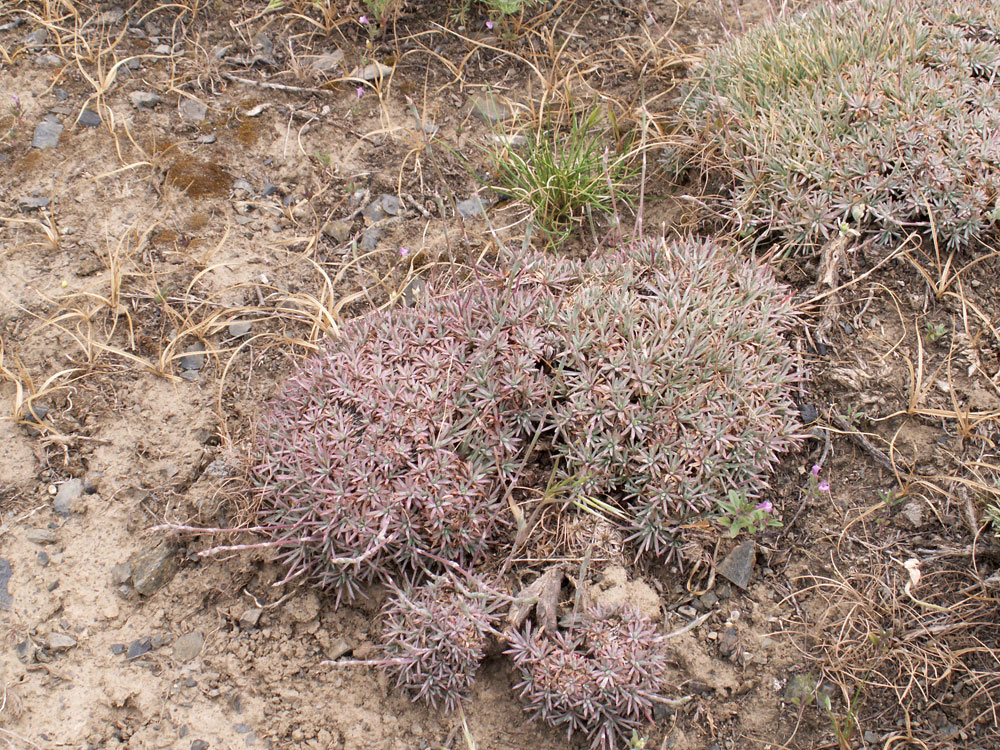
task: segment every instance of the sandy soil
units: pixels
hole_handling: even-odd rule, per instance
[[[237,476],[261,404],[303,355],[336,330],[338,319],[402,300],[411,280],[442,262],[469,262],[498,238],[517,239],[524,213],[517,206],[490,208],[487,220],[456,216],[454,204],[482,191],[489,126],[470,112],[487,87],[525,107],[538,92],[533,71],[503,50],[538,63],[537,48],[466,28],[487,50],[443,31],[392,47],[353,24],[330,36],[293,17],[214,3],[193,17],[187,7],[141,4],[120,17],[105,3],[77,30],[70,15],[48,27],[44,40],[24,41],[40,28],[41,3],[12,2],[0,17],[0,146],[0,352],[5,400],[0,410],[0,549],[0,626],[0,741],[14,748],[465,748],[460,719],[411,702],[377,669],[321,666],[323,659],[374,654],[383,591],[340,609],[320,593],[288,584],[263,550],[198,556],[216,543],[255,541],[251,535],[181,535],[149,531],[162,522],[226,528],[248,519]],[[1000,743],[997,716],[988,709],[998,664],[954,656],[954,676],[944,675],[933,646],[997,642],[996,592],[970,602],[954,593],[995,572],[1000,555],[957,476],[995,451],[999,341],[981,321],[1000,314],[996,261],[980,264],[963,278],[963,291],[983,316],[949,299],[933,300],[913,266],[902,260],[844,294],[827,344],[818,352],[804,329],[798,344],[812,381],[803,385],[803,404],[817,409],[822,428],[780,467],[773,498],[786,527],[758,539],[755,575],[745,592],[712,575],[708,563],[685,571],[655,565],[623,574],[598,561],[607,597],[640,601],[672,633],[699,617],[699,625],[675,637],[671,679],[684,706],[657,713],[645,746],[674,750],[834,747],[829,716],[791,700],[796,677],[827,681],[837,716],[859,716],[849,747],[991,748]],[[572,80],[582,92],[614,92],[628,107],[640,91],[667,87],[680,67],[655,64],[656,56],[689,51],[767,16],[767,4],[651,5],[655,24],[610,2],[568,9],[547,26],[579,31],[569,49],[580,56],[647,54],[641,76],[627,65]],[[515,674],[499,653],[485,663],[465,719],[479,750],[583,747],[526,716],[512,692]],[[923,613],[899,604],[908,557],[921,559],[927,581],[919,596],[978,616],[975,629],[937,630]],[[649,199],[651,222],[690,227],[690,210],[675,196]],[[362,85],[334,81],[373,58],[392,66],[392,79]],[[901,502],[879,502],[898,480],[877,454],[921,477]],[[778,270],[809,299],[817,269],[787,262]],[[810,466],[821,458],[833,492],[819,499],[804,493]],[[383,193],[401,198],[398,213],[375,222],[361,210]],[[910,666],[918,684],[904,695],[882,684],[897,663]],[[31,146],[46,116],[63,125],[56,147]],[[865,629],[894,632],[901,645],[865,652]],[[735,544],[713,533],[701,540],[707,559],[721,561]],[[858,256],[842,272],[860,275],[876,261]],[[936,344],[921,336],[934,323],[949,330]],[[968,429],[943,413],[957,409],[972,416]],[[319,55],[334,56],[326,72],[310,67]],[[134,102],[137,92],[157,95],[151,107]],[[408,20],[410,30],[430,27],[423,16]],[[845,674],[865,689],[856,701]],[[91,127],[80,116],[86,109],[101,119]],[[951,488],[947,499],[928,485]]]

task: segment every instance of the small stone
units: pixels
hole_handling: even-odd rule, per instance
[[[196,138],[196,142],[200,144],[211,144],[217,142],[217,137],[214,135],[208,134],[210,135],[201,135]]]
[[[23,417],[25,421],[35,424],[41,424],[49,412],[49,408],[40,404],[33,404],[28,407],[27,413]]]
[[[151,639],[151,647],[154,649],[158,649],[168,645],[171,641],[171,635],[164,633],[155,633]]]
[[[52,91],[57,100],[62,101],[66,101],[69,97],[68,92],[61,88],[56,88]]]
[[[77,645],[77,641],[70,636],[60,633],[51,633],[47,639],[47,649],[54,652],[63,652],[69,650]]]
[[[101,117],[95,111],[88,109],[84,109],[80,114],[77,120],[79,124],[85,127],[98,127],[102,121]]]
[[[239,625],[244,630],[249,630],[257,627],[262,613],[263,612],[262,608],[255,607],[246,610],[239,616]]]
[[[906,528],[915,530],[922,528],[925,524],[923,507],[921,503],[917,501],[909,501],[903,505],[899,514],[896,518],[898,524]]]
[[[168,56],[172,54],[172,46],[165,44],[160,44],[154,47],[153,52],[156,55],[164,56]]]
[[[187,353],[180,357],[178,361],[179,367],[183,370],[199,370],[204,366],[206,357],[204,345],[198,340]]]
[[[195,630],[176,639],[173,644],[173,658],[182,662],[187,662],[194,659],[199,655],[204,644],[204,635],[199,631]]]
[[[464,218],[471,218],[485,215],[485,211],[486,205],[481,198],[475,196],[457,203],[457,210],[460,216]]]
[[[303,58],[308,61],[308,69],[314,73],[326,73],[338,71],[344,59],[344,54],[339,48],[334,50],[314,56]]]
[[[864,741],[870,744],[876,744],[879,740],[879,735],[874,732],[870,730],[866,730],[863,735]]]
[[[132,568],[132,584],[136,592],[144,596],[149,596],[170,581],[178,568],[176,549],[169,541],[163,541],[151,548],[137,553],[129,560]]]
[[[31,528],[26,532],[25,537],[28,541],[38,545],[45,545],[54,544],[57,538],[55,532],[50,529]]]
[[[181,118],[190,122],[199,123],[205,120],[207,113],[207,105],[199,100],[184,97],[179,104],[179,110]]]
[[[209,747],[209,743],[203,740],[198,739],[191,742],[190,750],[207,750]]]
[[[102,12],[97,18],[97,23],[105,25],[113,25],[118,23],[124,16],[124,11],[118,7]]]
[[[384,194],[380,196],[382,210],[389,216],[395,216],[399,214],[401,210],[401,204],[397,196],[388,194]]]
[[[268,57],[272,55],[273,51],[273,43],[269,35],[264,32],[260,32],[253,37],[251,44],[253,52],[258,55]]]
[[[811,404],[805,403],[800,406],[800,417],[803,424],[807,425],[817,421],[819,414],[817,407]]]
[[[511,118],[513,113],[510,105],[491,94],[485,94],[474,98],[472,104],[472,112],[481,119],[487,123],[496,124],[502,122]]]
[[[39,28],[34,30],[24,37],[23,44],[32,51],[36,52],[41,50],[47,39],[47,30],[43,28]]]
[[[687,605],[683,605],[677,608],[677,612],[683,616],[693,620],[697,615],[696,609]]]
[[[137,57],[133,57],[126,60],[125,64],[128,69],[133,71],[138,70],[141,66],[141,59]]]
[[[37,560],[38,564],[42,567],[47,567],[50,562],[49,556],[46,552],[42,551],[37,554]]]
[[[228,332],[231,337],[243,337],[250,333],[253,323],[249,321],[243,322],[234,322],[228,326]]]
[[[59,588],[60,583],[58,580],[51,581],[47,587],[47,592],[52,592]]]
[[[403,302],[406,307],[414,307],[418,301],[422,300],[426,292],[426,285],[422,278],[417,277],[411,280],[403,290]]]
[[[252,193],[253,191],[251,184],[246,180],[241,178],[237,178],[233,184],[233,191],[242,191],[248,193]]]
[[[125,562],[113,566],[111,570],[111,580],[114,585],[121,585],[127,583],[130,579],[132,575],[132,568],[129,562]]]
[[[375,250],[379,241],[385,234],[377,227],[373,226],[366,229],[365,230],[362,237],[361,248],[363,252],[370,252]]]
[[[239,734],[245,734],[251,731],[251,727],[247,724],[243,723],[237,723],[233,725],[234,731]]]
[[[748,540],[735,547],[718,567],[717,572],[733,584],[742,589],[746,589],[753,572],[755,561],[755,544],[753,540]]]
[[[731,625],[727,625],[722,632],[719,642],[719,651],[721,656],[728,658],[736,652],[739,646],[739,635],[737,629]]]
[[[38,62],[41,66],[52,67],[56,67],[61,66],[65,61],[57,55],[49,53],[39,55]]]
[[[129,94],[130,101],[135,108],[153,108],[161,102],[161,97],[155,93],[143,91],[136,91]]]
[[[353,647],[345,638],[338,638],[336,642],[331,647],[327,655],[328,659],[332,660],[336,660],[345,655],[351,653]]]
[[[41,196],[27,196],[18,199],[18,209],[25,213],[47,207],[52,203],[49,198]]]
[[[77,478],[73,478],[64,482],[60,485],[57,493],[53,501],[53,507],[56,514],[63,516],[69,516],[72,512],[73,505],[82,495],[84,491],[84,484],[83,480]]]
[[[266,183],[261,192],[261,197],[268,197],[278,192],[278,186],[273,183]]]
[[[120,655],[126,652],[126,645],[120,643],[116,643],[111,645],[111,650],[114,655]]]
[[[40,123],[36,126],[33,137],[32,143],[32,147],[40,149],[53,148],[58,145],[59,139],[63,130],[63,126],[55,116],[51,115],[46,115]]]
[[[380,79],[392,73],[393,67],[376,62],[361,67],[360,66],[351,71],[348,77],[354,79],[359,79],[365,81],[372,81]]]
[[[328,237],[339,243],[343,243],[350,239],[352,231],[352,225],[345,221],[331,221],[326,224],[323,229],[323,233]]]
[[[5,558],[0,558],[0,611],[9,611],[13,603],[13,599],[8,590],[8,583],[12,575],[12,568],[9,562]]]
[[[133,660],[142,656],[150,652],[152,649],[151,637],[145,636],[134,641],[129,645],[126,656],[128,660]]]
[[[718,595],[713,591],[709,591],[698,598],[704,607],[709,609],[713,607],[718,603],[719,599]]]
[[[15,647],[15,651],[18,659],[23,663],[31,663],[35,661],[38,649],[32,638],[27,638],[22,641],[18,642]]]

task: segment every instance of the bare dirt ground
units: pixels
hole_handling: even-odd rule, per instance
[[[496,201],[483,151],[498,127],[475,106],[530,120],[545,102],[607,102],[621,126],[656,134],[675,81],[699,46],[768,16],[768,4],[558,2],[530,19],[489,30],[478,11],[461,20],[429,2],[387,34],[370,34],[349,4],[326,16],[306,3],[269,14],[263,2],[80,7],[11,0],[0,6],[0,369],[4,398],[0,430],[0,742],[15,748],[465,748],[461,720],[409,701],[376,669],[321,666],[322,660],[372,654],[382,593],[338,609],[319,592],[287,584],[264,550],[197,555],[221,542],[254,542],[254,536],[152,533],[159,523],[226,528],[250,518],[238,481],[256,413],[284,376],[346,317],[412,297],[412,280],[442,264],[471,263],[498,243],[523,241],[524,208]],[[863,248],[848,251],[831,286],[813,283],[831,267],[787,260],[776,265],[802,301],[803,417],[813,436],[780,467],[772,499],[785,526],[758,537],[753,578],[744,591],[712,572],[735,545],[712,530],[692,529],[694,565],[630,570],[628,582],[598,558],[605,595],[644,602],[676,637],[673,675],[679,707],[656,713],[647,748],[836,748],[835,725],[848,729],[840,748],[993,748],[999,746],[999,548],[979,505],[996,476],[1000,381],[1000,261],[945,260],[927,248],[901,248],[889,262]],[[465,719],[480,750],[583,747],[523,714],[509,663],[498,655],[485,663]],[[696,226],[697,207],[650,169],[646,224],[675,232]],[[805,490],[816,462],[832,489],[818,495]],[[595,242],[584,235],[563,252],[589,253]],[[485,215],[461,208],[475,194],[488,204]],[[810,697],[816,689],[832,697],[829,715]]]

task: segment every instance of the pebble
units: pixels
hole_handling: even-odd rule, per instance
[[[717,572],[739,588],[746,589],[753,572],[755,561],[755,543],[751,540],[747,540],[734,548],[718,567]]]
[[[352,231],[352,225],[345,221],[329,221],[323,228],[323,233],[328,237],[339,243],[343,243],[350,239]]]
[[[278,192],[278,186],[273,183],[266,183],[261,192],[261,197],[268,197]]]
[[[736,652],[739,645],[739,637],[737,629],[731,625],[725,627],[721,635],[719,642],[719,652],[722,657],[727,658],[731,656]]]
[[[111,645],[110,649],[114,655],[120,655],[126,652],[126,646],[120,643],[116,643]]]
[[[24,45],[34,52],[40,51],[47,40],[48,35],[47,30],[43,28],[39,28],[34,30],[24,37],[23,42]]]
[[[395,216],[399,214],[401,209],[401,205],[399,200],[396,196],[388,194],[383,194],[367,205],[363,211],[364,215],[372,222],[378,222],[386,216]]]
[[[211,144],[217,142],[217,137],[214,135],[201,135],[196,138],[196,142],[200,144]]]
[[[695,608],[690,606],[684,605],[679,607],[678,607],[676,611],[683,616],[688,618],[693,619],[697,616],[697,612]]]
[[[155,93],[143,91],[130,92],[129,97],[132,105],[137,108],[152,108],[161,102],[161,97]]]
[[[718,595],[712,591],[708,591],[699,598],[702,605],[706,608],[712,608],[718,603],[719,599]]]
[[[365,81],[372,81],[380,79],[392,73],[393,67],[376,62],[364,66],[360,66],[351,71],[348,77]]]
[[[128,583],[132,575],[132,569],[130,563],[125,562],[113,566],[111,570],[111,580],[114,585],[120,585]]]
[[[101,117],[95,111],[88,109],[84,109],[80,114],[77,120],[79,124],[85,127],[98,127],[102,121]]]
[[[38,545],[43,545],[54,544],[56,541],[56,535],[53,530],[47,529],[32,528],[26,532],[25,537],[28,541]]]
[[[353,651],[353,647],[345,638],[338,638],[336,642],[331,647],[326,657],[331,660],[336,660],[345,655]]]
[[[380,228],[374,226],[366,229],[365,230],[362,237],[361,246],[362,251],[366,252],[370,252],[375,250],[379,241],[384,235],[384,234]]]
[[[250,183],[246,180],[241,178],[237,178],[233,184],[233,191],[242,191],[248,193],[252,193],[253,189]]]
[[[800,407],[800,416],[802,423],[808,425],[818,420],[819,414],[817,407],[811,404],[804,403]]]
[[[478,216],[485,215],[485,211],[486,205],[480,197],[474,196],[462,201],[457,204],[457,210],[460,216],[464,218],[472,218]]]
[[[255,607],[246,610],[239,616],[239,624],[242,629],[247,630],[256,628],[258,624],[263,611],[262,608]]]
[[[109,25],[113,25],[119,22],[124,16],[124,10],[117,8],[113,8],[102,13],[98,16],[97,21],[98,24]]]
[[[189,352],[180,357],[178,361],[179,367],[183,370],[199,370],[204,366],[206,357],[204,353],[204,345],[199,341],[194,344]]]
[[[273,48],[273,43],[269,35],[264,32],[260,32],[252,38],[252,49],[255,54],[266,57],[272,56]]]
[[[914,529],[919,529],[925,525],[923,507],[921,503],[916,501],[909,501],[903,505],[900,512],[896,518],[897,524],[905,528]]]
[[[160,44],[153,48],[153,53],[157,55],[167,56],[171,55],[173,50],[170,45],[164,44]]]
[[[237,723],[233,725],[234,731],[239,734],[245,734],[250,732],[251,728],[248,724],[242,723]]]
[[[190,748],[190,750],[207,750],[209,747],[209,743],[203,740],[197,739],[192,741]]]
[[[13,603],[13,599],[7,590],[8,582],[12,576],[12,568],[9,562],[5,558],[0,558],[0,611],[9,611]]]
[[[243,337],[250,333],[253,323],[249,321],[244,322],[235,322],[229,325],[228,328],[229,335],[233,337]]]
[[[52,202],[49,198],[41,196],[26,196],[18,199],[18,208],[24,213],[48,207]]]
[[[53,506],[55,513],[64,517],[71,515],[72,511],[73,505],[82,495],[84,491],[84,481],[78,478],[73,478],[64,482],[59,486],[58,491],[53,501]]]
[[[36,126],[33,137],[32,143],[32,147],[40,149],[53,148],[58,145],[59,139],[63,130],[63,126],[55,116],[51,115],[46,115],[40,123]]]
[[[151,637],[145,636],[134,641],[129,645],[126,656],[128,660],[133,660],[150,652],[152,649]]]
[[[51,633],[47,639],[47,649],[54,652],[63,652],[75,647],[78,642],[70,636],[60,633]]]
[[[53,91],[55,98],[60,101],[66,101],[69,97],[68,93],[64,89],[60,88],[55,88]]]
[[[472,105],[472,113],[487,123],[497,124],[511,118],[513,113],[510,105],[491,94],[484,94],[473,98]]]
[[[44,66],[53,67],[61,66],[64,62],[62,58],[57,55],[49,53],[39,55],[38,62],[39,64]]]
[[[207,105],[199,100],[184,97],[179,104],[179,110],[181,118],[188,121],[198,123],[202,122],[206,118],[207,112]]]
[[[205,641],[204,636],[200,631],[195,630],[179,637],[173,643],[173,658],[182,662],[187,662],[196,658],[200,653]]]
[[[151,638],[151,647],[154,649],[158,649],[168,645],[171,641],[171,636],[166,633],[156,633]]]
[[[138,70],[141,66],[141,59],[137,58],[130,58],[126,60],[125,64],[128,69],[133,71]]]
[[[37,556],[37,561],[40,566],[44,568],[48,566],[50,559],[47,553],[43,551],[40,551]]]
[[[403,302],[406,307],[414,307],[424,296],[426,292],[426,284],[420,277],[412,279],[403,290]]]
[[[337,71],[344,59],[344,53],[339,49],[335,49],[315,56],[304,58],[309,60],[308,69],[314,73],[324,73]]]
[[[138,552],[129,561],[132,568],[132,584],[136,592],[144,596],[149,596],[170,581],[177,570],[178,565],[176,552],[176,548],[168,541],[163,541],[152,548]]]

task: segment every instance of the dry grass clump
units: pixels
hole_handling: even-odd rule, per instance
[[[683,116],[699,140],[702,165],[721,173],[735,190],[731,215],[745,234],[784,240],[794,249],[810,248],[848,228],[871,234],[885,246],[915,231],[934,233],[951,249],[969,247],[993,229],[1000,218],[1000,139],[996,138],[1000,122],[1000,6],[993,2],[963,0],[943,6],[932,0],[853,0],[842,4],[821,4],[791,19],[761,25],[740,39],[710,54],[695,74],[683,106]]]

